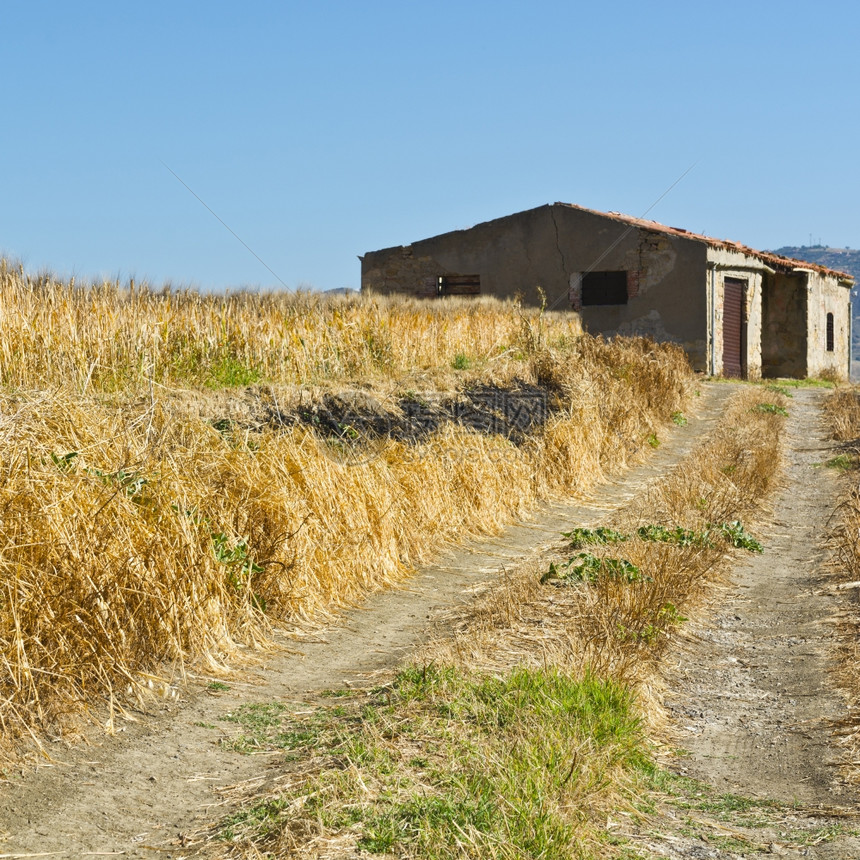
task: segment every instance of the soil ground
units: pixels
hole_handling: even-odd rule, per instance
[[[803,388],[794,393],[787,430],[784,479],[756,530],[766,547],[763,555],[743,556],[732,572],[731,580],[715,592],[699,616],[687,625],[685,641],[668,662],[666,704],[676,720],[676,742],[690,754],[669,766],[681,774],[710,784],[717,793],[780,802],[770,817],[765,807],[759,810],[762,827],[738,827],[748,816],[725,817],[708,839],[690,839],[676,833],[672,840],[640,834],[639,842],[661,857],[732,858],[754,856],[767,852],[787,856],[841,859],[860,858],[860,817],[858,787],[845,784],[840,775],[840,751],[834,736],[835,722],[846,713],[846,703],[832,681],[831,646],[839,604],[838,592],[828,580],[824,542],[840,489],[840,475],[823,464],[835,454],[819,409],[823,391]],[[801,844],[840,830],[849,835],[823,840],[817,845]],[[730,849],[718,848],[727,833],[734,840]],[[701,829],[687,821],[686,833]],[[656,829],[666,829],[666,819]]]
[[[714,425],[735,386],[706,384],[686,427],[677,428],[645,464],[604,485],[588,500],[548,506],[502,535],[448,551],[436,566],[421,571],[402,588],[376,595],[320,635],[257,658],[254,668],[210,688],[203,678],[181,690],[179,696],[120,726],[115,736],[94,738],[73,750],[56,743],[49,750],[55,762],[7,779],[0,787],[0,858],[31,856],[73,857],[119,855],[130,858],[201,856],[192,835],[220,815],[224,788],[259,776],[266,768],[265,756],[241,756],[218,745],[229,729],[218,719],[245,702],[277,699],[300,701],[307,692],[358,683],[399,663],[432,630],[434,618],[472,595],[508,567],[535,555],[573,525],[595,526],[681,459]],[[733,793],[800,801],[804,820],[818,825],[851,819],[852,793],[839,780],[829,722],[844,713],[844,704],[828,680],[828,640],[835,600],[820,572],[825,524],[835,504],[839,484],[831,471],[814,465],[828,459],[826,435],[819,418],[820,392],[797,391],[791,411],[785,487],[773,501],[773,516],[758,527],[767,553],[737,568],[736,577],[692,624],[667,681],[668,706],[677,717],[678,744],[691,752],[674,766]],[[714,847],[712,840],[678,831],[679,815],[668,805],[647,828],[627,828],[625,834],[638,849],[662,857],[747,857]],[[849,835],[823,846],[806,846],[798,856],[860,859],[860,842]],[[792,843],[769,831],[747,841],[777,853],[793,852]],[[835,812],[809,812],[820,804],[846,808],[841,817]]]

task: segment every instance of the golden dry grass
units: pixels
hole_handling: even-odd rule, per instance
[[[849,713],[855,715],[846,719],[838,732],[845,754],[844,759],[846,777],[855,783],[860,783],[860,718],[860,662],[860,489],[857,485],[856,480],[860,450],[860,391],[855,387],[843,387],[831,394],[825,402],[825,410],[834,438],[844,445],[842,454],[837,461],[844,468],[849,467],[848,473],[853,480],[846,485],[829,540],[833,559],[831,571],[838,588],[844,589],[845,597],[837,626],[838,634],[835,645],[840,683],[848,699]]]
[[[824,410],[834,439],[841,442],[851,442],[860,438],[860,398],[856,387],[846,386],[838,389],[828,396],[824,403]]]
[[[544,314],[489,299],[425,302],[378,297],[328,297],[311,293],[238,293],[226,295],[152,289],[136,284],[60,282],[49,275],[34,276],[0,258],[0,383],[10,389],[59,386],[77,391],[127,392],[158,386],[204,386],[215,388],[261,381],[303,385],[324,380],[371,380],[446,369],[460,355],[465,363],[491,362],[500,368],[528,347],[563,344],[582,333],[577,316],[570,314]]]
[[[310,296],[201,296],[99,285],[86,288],[25,275],[6,264],[0,268],[0,727],[6,739],[27,731],[68,732],[81,713],[108,702],[111,710],[143,691],[155,675],[169,680],[192,660],[217,669],[234,656],[237,645],[254,646],[268,641],[273,625],[294,627],[401,579],[447,542],[496,530],[544,498],[586,490],[605,473],[622,467],[686,400],[692,377],[681,349],[633,339],[607,343],[581,335],[574,317],[546,317],[498,302],[399,303],[375,298],[329,302]],[[242,384],[238,397],[286,403],[315,386],[387,391],[418,374],[452,388],[484,381],[503,387],[516,379],[540,385],[556,406],[549,420],[521,444],[449,422],[416,444],[379,438],[363,457],[343,458],[336,443],[301,423],[216,431],[204,405],[195,412],[180,391]],[[456,355],[469,356],[470,372],[451,370]]]

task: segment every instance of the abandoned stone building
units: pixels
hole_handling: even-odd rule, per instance
[[[508,299],[518,295],[528,304],[539,304],[541,287],[550,310],[579,312],[585,330],[606,335],[645,335],[683,345],[696,369],[714,375],[742,377],[806,377],[829,371],[849,375],[852,277],[848,274],[614,212],[604,213],[557,202],[403,246],[369,252],[360,258],[362,291],[427,297],[491,295]]]

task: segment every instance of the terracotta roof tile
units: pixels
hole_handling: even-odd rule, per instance
[[[768,252],[757,250],[736,241],[718,239],[679,228],[667,226],[655,221],[635,217],[612,211],[606,213],[573,204],[559,202],[556,204],[618,221],[639,228],[668,234],[703,242],[712,247],[734,251],[755,257],[775,268],[790,270],[800,268],[824,274],[836,275],[839,279],[854,281],[853,275],[806,261],[785,257]]]

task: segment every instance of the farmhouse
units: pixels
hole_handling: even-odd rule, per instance
[[[710,237],[613,212],[605,213],[558,202],[402,246],[371,252],[360,258],[362,291],[425,297],[493,295],[499,297],[521,296],[525,303],[538,304],[544,291],[548,309],[579,312],[586,330],[605,335],[645,335],[683,345],[695,369],[714,375],[750,378],[813,376],[827,370],[848,376],[850,356],[850,275]]]

